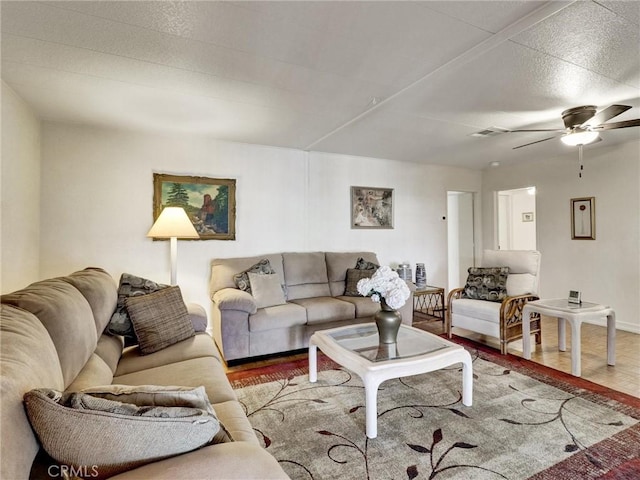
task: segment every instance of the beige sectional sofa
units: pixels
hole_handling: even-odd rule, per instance
[[[118,384],[129,385],[150,385],[203,386],[217,416],[234,441],[209,445],[191,452],[153,462],[111,477],[119,479],[181,479],[245,479],[288,478],[275,459],[260,446],[245,413],[227,379],[216,347],[209,335],[201,333],[151,354],[141,355],[137,346],[124,348],[122,338],[103,333],[116,306],[117,286],[113,278],[101,269],[87,269],[68,276],[41,281],[19,291],[2,296],[0,328],[1,334],[0,362],[1,422],[0,478],[13,480],[31,478],[61,478],[61,468],[40,450],[38,437],[32,429],[23,404],[23,395],[32,389],[45,388],[68,392],[100,385]],[[144,448],[146,445],[131,445],[124,436],[119,447],[123,452]],[[189,311],[192,316],[206,316],[204,310],[192,307]],[[83,431],[81,422],[73,432],[73,436]],[[157,442],[173,440],[157,438]],[[96,472],[88,470],[89,478]]]
[[[359,258],[380,265],[376,255],[371,252],[292,252],[238,258],[214,259],[211,263],[210,293],[212,301],[212,326],[214,339],[227,362],[276,353],[289,351],[307,347],[309,338],[315,331],[355,323],[372,322],[372,317],[379,309],[379,305],[367,297],[345,295],[347,271],[355,268]],[[284,303],[260,307],[253,295],[237,288],[233,277],[266,259],[269,262],[285,292]],[[412,321],[413,300],[411,296],[400,311],[403,323],[411,325]],[[411,283],[410,288],[416,289]]]

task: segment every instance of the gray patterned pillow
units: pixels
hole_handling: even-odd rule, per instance
[[[136,296],[146,295],[168,287],[169,285],[159,284],[150,280],[127,273],[123,273],[120,279],[118,291],[118,297],[116,309],[111,318],[107,328],[107,332],[113,335],[120,335],[125,337],[126,345],[136,345],[138,341],[125,305],[126,298]]]
[[[64,394],[51,389],[38,389],[27,392],[23,398],[29,419],[45,451],[58,462],[75,467],[90,465],[92,476],[106,478],[142,465],[199,448],[209,443],[220,430],[220,423],[216,417],[205,410],[187,407],[139,406],[104,399],[81,393]],[[129,445],[135,445],[135,448],[123,448],[123,440]]]
[[[507,297],[506,283],[509,271],[509,267],[494,267],[486,268],[470,267],[468,270],[468,278],[462,294],[462,298],[500,302]]]
[[[125,303],[139,341],[140,352],[144,355],[152,353],[194,336],[195,332],[178,286],[172,286],[147,295],[127,298]]]
[[[249,280],[248,273],[263,274],[276,274],[275,270],[272,268],[268,259],[263,259],[256,264],[244,271],[234,275],[233,279],[238,289],[251,293],[251,285]]]
[[[357,284],[360,279],[366,278],[370,278],[376,271],[372,269],[359,269],[348,269],[346,276],[346,282],[344,296],[362,296],[357,289]]]
[[[361,256],[357,261],[355,268],[355,269],[362,270],[377,270],[380,266],[374,263],[375,262],[371,262],[364,260]]]

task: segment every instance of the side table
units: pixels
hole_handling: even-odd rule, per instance
[[[523,342],[523,357],[531,360],[530,322],[524,320],[530,318],[531,313],[535,312],[558,319],[558,345],[560,351],[566,351],[566,329],[565,320],[571,324],[571,375],[581,377],[581,323],[586,320],[594,320],[606,317],[607,321],[607,365],[615,365],[615,313],[613,309],[607,306],[589,302],[583,302],[579,304],[571,304],[565,299],[552,299],[548,300],[540,300],[528,302],[523,309],[522,336]]]
[[[426,285],[428,286],[417,289],[413,292],[414,302],[414,312],[429,315],[440,319],[444,321],[445,313],[445,308],[444,289],[439,287],[432,286]]]

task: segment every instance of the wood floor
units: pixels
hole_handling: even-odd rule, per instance
[[[618,330],[616,336],[616,366],[607,366],[606,335],[606,328],[589,324],[582,324],[581,361],[582,378],[640,398],[640,335]],[[567,328],[567,352],[558,352],[557,329],[557,320],[543,317],[543,336],[542,345],[536,345],[532,355],[532,361],[569,373],[571,369],[570,346],[571,337],[570,328]],[[294,359],[306,358],[306,352],[294,355],[247,363],[227,368],[227,372],[241,371]],[[439,335],[444,331],[443,322],[418,314],[414,318],[414,326]],[[453,332],[479,342],[497,347],[497,340],[460,329]],[[522,357],[522,341],[509,343],[509,353]]]

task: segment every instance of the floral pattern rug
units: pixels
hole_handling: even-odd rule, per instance
[[[467,344],[474,360],[474,398],[471,408],[461,403],[462,367],[454,366],[439,371],[383,382],[378,393],[378,438],[369,440],[365,434],[364,388],[359,377],[322,356],[319,363],[318,383],[309,383],[304,360],[229,376],[261,443],[279,462],[292,479],[444,479],[571,479],[596,478],[623,479],[640,478],[640,400],[533,364],[517,357],[499,355]]]

